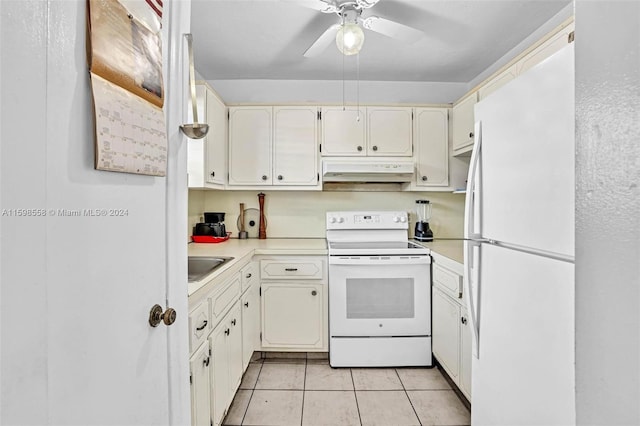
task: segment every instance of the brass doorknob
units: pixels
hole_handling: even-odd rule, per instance
[[[177,315],[176,311],[172,308],[168,308],[163,314],[163,310],[160,305],[156,304],[151,308],[149,316],[149,324],[153,327],[157,327],[162,321],[166,325],[171,325],[175,322]]]

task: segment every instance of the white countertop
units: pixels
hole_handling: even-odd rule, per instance
[[[413,241],[421,245],[430,249],[435,254],[446,257],[458,263],[462,266],[464,264],[463,249],[463,239],[436,239],[431,242],[421,242],[414,240]]]
[[[270,238],[271,239],[230,239],[221,243],[188,243],[188,256],[210,256],[233,257],[234,259],[224,264],[198,281],[188,283],[188,295],[190,296],[203,287],[212,279],[223,274],[227,271],[249,262],[253,255],[313,255],[324,256],[328,253],[325,239]]]

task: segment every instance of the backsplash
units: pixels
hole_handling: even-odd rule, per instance
[[[265,191],[265,213],[267,221],[267,238],[325,238],[325,212],[344,210],[398,210],[410,212],[410,237],[412,237],[415,219],[415,199],[429,199],[433,205],[433,212],[430,226],[436,238],[462,238],[465,195],[439,192],[342,192],[286,191]],[[260,191],[213,191],[189,190],[188,235],[192,235],[192,228],[200,219],[204,211],[219,212],[226,212],[225,222],[227,231],[232,232],[232,238],[238,235],[237,221],[239,214],[239,203],[245,203],[245,208],[259,208],[257,195]]]

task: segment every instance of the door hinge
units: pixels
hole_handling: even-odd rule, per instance
[[[262,291],[260,286],[259,288],[259,296],[263,295],[262,294]]]
[[[317,173],[317,182],[320,182],[319,173]]]
[[[321,120],[322,118],[321,114],[321,110],[318,110],[317,115],[318,120]]]
[[[260,332],[260,340],[262,343],[262,332]]]
[[[568,34],[568,43],[570,43],[574,42],[575,38],[575,31],[573,31]]]
[[[215,426],[213,425],[213,421],[211,418],[210,420],[210,426]]]
[[[319,144],[319,151],[321,154],[322,150],[322,144]]]
[[[210,347],[208,350],[209,356],[213,355],[212,354],[212,350]]]
[[[190,385],[194,384],[193,383],[193,380],[192,375],[190,372],[190,377],[189,382],[190,380]]]
[[[230,118],[230,110],[227,111],[227,117],[229,121]]]

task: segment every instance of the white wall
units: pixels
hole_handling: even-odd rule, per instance
[[[636,1],[602,1],[576,0],[576,147],[576,385],[577,423],[581,425],[640,425],[640,117],[640,3]]]
[[[443,238],[461,238],[463,234],[463,226],[464,194],[413,192],[315,192],[265,191],[265,213],[267,220],[267,238],[294,238],[298,237],[325,238],[325,212],[335,210],[398,210],[411,212],[410,232],[413,236],[413,226],[415,219],[415,199],[429,199],[433,204],[433,217],[430,223],[436,237]],[[245,203],[245,208],[259,208],[257,195],[259,191],[196,191],[190,190],[189,217],[190,221],[189,232],[204,211],[227,212],[225,222],[227,230],[233,232],[233,237],[237,236],[237,223],[239,212],[239,203]]]

